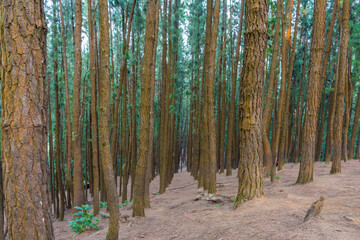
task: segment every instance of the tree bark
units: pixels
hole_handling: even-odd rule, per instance
[[[334,135],[334,143],[333,152],[332,165],[330,173],[332,174],[341,173],[341,162],[342,140],[343,124],[345,92],[346,81],[345,80],[347,72],[347,57],[349,37],[349,10],[350,0],[343,0],[343,7],[342,13],[341,30],[340,43],[339,47],[340,49],[339,56],[339,76],[337,85],[336,96],[336,103],[335,116],[337,116],[334,121],[334,129],[333,127]]]
[[[263,84],[264,78],[265,56],[267,45],[267,32],[268,0],[246,0],[245,23],[245,33],[243,66],[240,84],[240,94],[239,98],[240,110],[240,157],[238,174],[239,178],[239,183],[238,192],[235,205],[243,203],[244,201],[263,196],[262,162],[263,152],[261,129],[262,128]]]
[[[46,102],[46,26],[43,0],[35,2],[10,0],[1,2],[0,13],[1,17],[0,24],[2,28],[0,34],[1,60],[0,67],[2,87],[2,125],[1,133],[2,161],[3,169],[6,219],[9,239],[54,239],[51,217],[49,196],[48,175],[47,139]]]
[[[100,156],[107,197],[108,207],[110,214],[109,227],[106,239],[110,239],[113,240],[118,239],[119,229],[119,210],[118,195],[116,189],[116,185],[114,177],[114,172],[112,163],[109,139],[110,136],[108,119],[110,111],[110,84],[109,80],[110,70],[109,27],[108,4],[107,0],[100,0],[99,3],[100,20],[99,45],[100,54],[99,83],[99,136]]]
[[[301,157],[301,163],[297,183],[304,184],[313,181],[313,165],[315,157],[316,131],[319,105],[320,105],[320,99],[317,95],[321,94],[322,87],[320,83],[321,77],[321,66],[324,47],[325,26],[326,4],[326,0],[316,0],[314,6],[313,25],[309,67],[309,75],[307,90],[307,97],[305,107],[306,111],[305,112],[304,123],[302,136],[301,151],[300,149]]]

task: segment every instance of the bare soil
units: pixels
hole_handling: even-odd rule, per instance
[[[194,201],[198,193],[197,184],[187,172],[181,172],[175,175],[171,184],[165,194],[157,195],[159,184],[159,177],[155,178],[150,187],[151,196],[151,208],[146,210],[146,218],[132,218],[132,211],[131,206],[122,207],[120,211],[122,216],[119,239],[168,239],[220,239],[224,240],[235,239],[277,239],[304,239],[349,240],[360,239],[360,162],[356,160],[351,160],[346,163],[342,162],[342,174],[329,175],[331,164],[326,165],[320,162],[315,162],[314,177],[314,182],[304,185],[294,185],[298,174],[299,164],[285,164],[284,169],[278,172],[279,180],[271,184],[269,178],[264,178],[264,185],[265,197],[246,202],[235,210],[232,209],[233,203],[227,202],[218,204],[202,200]],[[99,225],[100,231],[88,231],[75,235],[67,225],[71,217],[71,211],[67,211],[64,222],[54,221],[55,239],[87,239],[105,239],[108,223],[108,219],[101,219]],[[236,196],[238,185],[237,171],[233,171],[233,176],[226,177],[225,174],[217,175],[218,193],[232,198]],[[304,217],[311,203],[319,199],[322,194],[325,198],[324,207],[319,217],[313,218],[303,224]],[[124,217],[129,216],[126,221]]]

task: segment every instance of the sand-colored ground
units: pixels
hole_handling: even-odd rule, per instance
[[[159,184],[158,176],[151,184],[151,209],[146,209],[146,218],[131,218],[132,211],[130,206],[121,208],[121,215],[131,216],[126,220],[121,220],[119,239],[205,239],[220,239],[224,240],[235,239],[271,239],[275,240],[286,239],[322,239],[351,240],[360,239],[360,162],[356,160],[351,160],[346,163],[342,162],[342,174],[336,175],[329,175],[331,165],[325,165],[319,162],[315,163],[314,176],[314,182],[304,185],[292,185],[297,179],[299,164],[286,164],[283,170],[279,172],[280,178],[276,183],[271,184],[269,178],[264,179],[264,185],[265,197],[245,203],[235,210],[232,210],[232,203],[217,204],[206,201],[193,201],[198,194],[197,184],[187,172],[183,172],[176,174],[166,193],[162,195],[157,195]],[[88,239],[105,239],[107,230],[108,220],[101,218],[99,231],[88,231],[76,236],[67,225],[71,217],[71,212],[67,211],[64,222],[54,221],[54,227],[56,239]],[[217,176],[218,193],[231,197],[236,196],[238,184],[237,172],[233,170],[233,176],[227,177],[223,174]],[[321,195],[325,196],[325,202],[323,210],[320,216],[303,223],[303,219],[311,203],[318,199]]]

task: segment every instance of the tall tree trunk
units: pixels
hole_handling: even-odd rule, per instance
[[[66,107],[65,108],[66,127],[66,179],[68,187],[70,192],[71,198],[73,201],[73,194],[74,192],[73,188],[73,183],[71,173],[72,166],[71,168],[72,148],[72,139],[71,132],[72,134],[71,121],[70,108],[69,85],[68,70],[67,61],[66,48],[65,25],[63,13],[62,2],[63,1],[59,0],[60,7],[61,23],[62,43],[63,63],[64,73],[65,95]]]
[[[359,119],[360,113],[360,86],[358,89],[358,94],[355,110],[354,120],[352,128],[351,137],[349,145],[349,150],[348,157],[349,159],[353,159],[354,155],[354,147],[356,139],[356,137],[358,126]]]
[[[296,183],[303,184],[313,181],[313,165],[315,157],[316,131],[317,116],[320,103],[320,98],[317,96],[321,93],[322,85],[320,85],[321,75],[321,66],[324,46],[325,26],[326,4],[326,0],[316,0],[314,7],[313,24],[309,70],[309,76],[307,90],[307,96],[305,108],[306,109],[301,143],[301,161],[298,179]]]
[[[287,39],[287,32],[290,31],[286,29],[286,22],[287,16],[283,14],[283,10],[281,10],[282,26],[282,36],[281,59],[281,81],[280,94],[278,102],[278,110],[277,112],[275,133],[273,135],[271,148],[272,152],[272,159],[273,157],[271,172],[271,181],[275,181],[274,180],[276,173],[276,164],[277,160],[283,160],[278,155],[281,134],[283,113],[285,107],[286,91],[286,81],[287,63],[288,49],[289,43],[291,39]],[[285,10],[288,10],[287,6]]]
[[[11,1],[1,2],[0,11],[1,18],[0,23],[2,27],[0,34],[1,60],[0,67],[2,86],[2,111],[1,140],[5,203],[6,219],[9,239],[54,239],[51,217],[49,196],[48,181],[47,134],[46,130],[47,126],[46,112],[44,113],[46,101],[46,27],[44,5],[43,1],[32,2],[26,1]]]
[[[140,116],[139,137],[139,156],[135,174],[136,178],[134,188],[134,195],[133,216],[145,216],[144,207],[144,197],[146,177],[146,170],[149,152],[150,114],[150,106],[151,82],[147,76],[151,76],[152,67],[155,63],[154,50],[156,43],[155,33],[157,32],[156,26],[156,22],[158,11],[158,0],[148,0],[147,5],[146,22],[144,55],[143,60],[143,66],[141,75],[142,79],[141,88]]]
[[[157,1],[156,5],[155,22],[155,41],[153,51],[153,62],[151,68],[149,80],[150,84],[150,105],[149,136],[149,142],[148,151],[149,151],[148,155],[145,182],[144,205],[145,208],[150,208],[150,184],[152,177],[152,168],[154,164],[154,130],[155,126],[154,125],[155,121],[154,110],[155,84],[156,66],[157,44],[158,36],[159,14],[159,7],[160,1]],[[179,0],[176,0],[175,5],[179,9]]]
[[[75,27],[74,32],[75,46],[74,44],[75,52],[75,65],[74,69],[73,90],[73,124],[72,141],[74,165],[74,177],[73,181],[74,187],[74,199],[73,197],[74,206],[80,206],[85,202],[84,193],[84,188],[82,170],[82,162],[81,139],[81,131],[80,127],[81,119],[81,101],[80,97],[81,83],[82,57],[81,54],[81,37],[82,15],[81,0],[75,0]],[[74,212],[77,212],[78,210],[74,208]]]
[[[162,49],[162,65],[161,90],[161,94],[160,99],[161,97],[160,124],[160,181],[160,186],[159,193],[161,194],[165,192],[166,187],[166,183],[167,175],[166,177],[167,170],[167,166],[166,153],[167,149],[166,138],[166,130],[165,126],[167,117],[168,117],[166,105],[167,100],[166,95],[167,97],[167,91],[168,86],[167,81],[167,60],[166,62],[167,54],[167,27],[165,22],[167,18],[167,0],[164,0],[162,22],[163,20],[162,35],[163,42]]]
[[[88,0],[88,14],[89,36],[90,63],[90,70],[91,92],[91,116],[92,144],[92,158],[93,180],[93,186],[92,184],[93,192],[93,197],[94,215],[99,214],[99,161],[98,144],[98,126],[97,119],[98,121],[97,112],[97,90],[96,77],[95,70],[98,70],[96,62],[97,58],[95,58],[95,54],[98,55],[95,51],[95,37],[96,39],[94,28],[95,24],[94,23],[92,7],[92,1]]]
[[[240,15],[239,22],[238,36],[236,48],[235,59],[234,66],[232,74],[232,81],[231,100],[229,112],[228,127],[226,155],[226,175],[228,176],[232,175],[231,166],[232,150],[233,146],[238,147],[233,144],[235,142],[234,125],[236,115],[235,104],[236,86],[236,82],[238,70],[238,64],[240,55],[241,35],[242,31],[243,13],[244,1],[246,0],[242,0]]]
[[[55,155],[56,177],[56,185],[60,192],[60,199],[58,204],[59,206],[59,213],[58,218],[61,222],[64,217],[65,206],[64,208],[65,197],[64,186],[63,186],[61,166],[60,164],[61,160],[61,153],[60,130],[61,129],[60,122],[60,117],[59,94],[59,87],[60,83],[58,77],[58,68],[57,55],[58,51],[57,40],[54,40],[54,51],[55,55],[54,62],[54,72],[55,94],[55,103],[54,101],[55,107],[55,136],[56,134],[55,143]],[[57,27],[56,23],[54,21],[54,35],[58,34]],[[55,10],[57,8],[53,8],[53,14],[54,20],[56,15]],[[49,113],[49,119],[51,116],[49,111]],[[52,3],[56,5],[56,2]]]
[[[220,6],[220,0],[215,0],[215,4],[213,8],[213,0],[207,0],[206,34],[205,42],[203,75],[204,77],[204,111],[202,115],[201,134],[201,142],[200,163],[203,162],[203,168],[202,170],[204,179],[203,184],[204,189],[211,193],[216,193],[216,135],[215,128],[214,105],[214,91],[215,69],[216,39],[217,40]]]
[[[268,0],[246,0],[245,23],[245,33],[243,66],[240,84],[240,90],[239,103],[241,107],[240,112],[240,157],[238,174],[239,178],[239,186],[235,205],[243,203],[244,201],[263,196],[262,160],[263,155],[262,138],[261,132],[262,124],[263,88],[265,61],[265,56],[267,45],[267,32]]]
[[[118,239],[119,229],[119,210],[118,195],[116,189],[116,183],[114,177],[114,173],[111,156],[109,138],[110,136],[108,119],[110,111],[110,84],[109,80],[110,70],[110,61],[109,56],[110,52],[109,45],[109,27],[108,4],[107,0],[100,0],[99,3],[100,20],[99,45],[100,55],[99,88],[99,136],[100,156],[107,197],[108,207],[110,214],[109,227],[106,239]]]
[[[270,71],[269,78],[269,86],[267,94],[265,106],[263,111],[262,136],[264,156],[264,165],[265,169],[264,172],[265,176],[268,176],[271,170],[272,162],[272,154],[268,134],[269,130],[268,128],[269,124],[268,124],[271,120],[272,115],[272,111],[271,104],[275,101],[276,103],[275,95],[275,91],[277,91],[276,87],[277,85],[275,79],[275,75],[278,56],[279,47],[280,24],[281,20],[283,0],[277,0],[276,7],[276,20],[274,32],[273,54],[272,55]]]
[[[339,49],[340,47],[339,56],[339,75],[336,92],[336,105],[335,116],[337,116],[334,121],[334,129],[333,127],[334,135],[334,142],[332,164],[331,170],[331,174],[341,173],[341,161],[342,141],[343,123],[345,94],[346,80],[345,80],[347,72],[347,57],[349,37],[349,10],[350,0],[344,0],[343,3],[342,15],[341,30],[340,42]]]
[[[348,161],[347,147],[348,137],[348,132],[350,120],[351,107],[352,97],[352,89],[351,82],[349,78],[349,74],[346,74],[345,87],[345,102],[346,106],[344,114],[344,119],[342,147],[342,158],[344,161],[344,162]],[[350,63],[351,61],[349,57],[349,59],[349,65],[351,65]],[[352,68],[347,68],[350,69]]]

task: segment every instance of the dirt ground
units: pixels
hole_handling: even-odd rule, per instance
[[[269,178],[264,178],[264,187],[265,197],[247,202],[232,211],[232,203],[218,204],[203,200],[194,201],[198,193],[197,184],[187,172],[181,172],[175,175],[171,184],[165,194],[157,195],[159,184],[159,176],[151,184],[151,208],[146,210],[146,218],[131,218],[132,212],[131,206],[120,208],[121,216],[129,215],[129,219],[121,221],[119,239],[168,239],[216,239],[220,240],[241,239],[277,239],[302,239],[351,240],[360,239],[360,162],[356,160],[351,160],[346,163],[342,162],[342,174],[336,175],[329,175],[331,164],[325,165],[319,162],[315,163],[314,179],[312,183],[304,185],[294,185],[298,174],[299,164],[286,164],[283,170],[277,173],[281,178],[271,185]],[[99,225],[100,231],[88,231],[76,236],[67,225],[71,217],[71,212],[67,211],[64,222],[54,221],[55,238],[60,240],[77,239],[105,239],[107,231],[108,220],[102,218]],[[227,177],[223,174],[217,176],[218,193],[232,198],[236,196],[238,184],[237,171],[233,171],[233,176]],[[307,222],[303,223],[304,216],[311,203],[320,198],[321,194],[326,198],[323,210],[319,217],[311,219]]]

